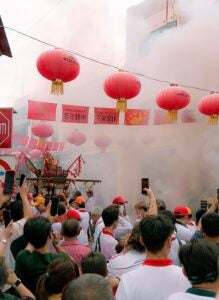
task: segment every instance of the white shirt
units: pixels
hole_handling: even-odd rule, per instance
[[[104,225],[104,221],[103,223],[102,217],[100,217],[95,225],[95,229],[93,237],[93,241],[92,250],[95,251],[96,247],[96,243],[99,236],[101,232],[105,226]]]
[[[173,235],[173,238],[175,238],[172,242],[171,248],[169,253],[168,257],[173,260],[174,265],[176,265],[181,266],[181,265],[178,254],[180,246],[184,244],[185,244],[185,241],[180,241],[175,237]],[[181,242],[181,245],[180,244]]]
[[[186,290],[190,287],[190,284],[185,276],[184,276],[180,267],[174,265],[160,266],[143,265],[135,270],[122,275],[121,280],[116,293],[116,300],[166,300],[168,296],[174,293],[178,292],[182,292]]]
[[[96,250],[99,251],[105,256],[107,262],[108,261],[115,255],[116,255],[116,251],[115,248],[118,243],[118,242],[114,237],[112,233],[104,231],[104,228],[103,230],[100,234],[97,240],[97,247],[100,246],[100,247],[101,248]]]
[[[146,256],[145,252],[139,252],[135,250],[129,250],[128,252],[124,253],[123,252],[111,258],[107,266],[108,270],[108,276],[111,277],[115,277],[120,276],[137,268],[141,266],[146,258]]]
[[[88,197],[86,203],[85,207],[88,212],[91,213],[95,205],[95,199],[92,195],[92,197]]]
[[[89,226],[90,216],[88,212],[84,209],[79,209],[77,210],[81,217],[81,221],[80,223],[82,227],[86,234],[87,234]]]
[[[114,232],[117,239],[119,239],[131,231],[133,227],[133,225],[124,217],[119,216],[118,225]]]
[[[176,293],[172,295],[166,300],[211,300],[216,298],[214,297],[215,298],[210,297],[202,296],[197,295],[188,293]]]
[[[15,222],[13,222],[13,233],[9,239],[8,239],[5,250],[4,254],[5,258],[5,262],[8,267],[13,270],[15,269],[15,261],[10,249],[11,243],[22,235],[23,235],[23,229],[26,222],[26,219],[24,218],[21,219]],[[3,227],[2,229],[1,227],[0,237],[1,236]]]
[[[175,224],[176,228],[176,235],[179,240],[184,240],[182,241],[188,242],[190,241],[193,235],[191,231],[183,225],[182,225],[178,223]]]

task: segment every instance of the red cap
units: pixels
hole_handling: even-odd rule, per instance
[[[72,218],[77,220],[80,221],[81,221],[81,216],[80,215],[76,210],[72,209],[68,211],[66,215],[67,215],[67,219],[72,219]]]
[[[116,196],[118,197],[115,197],[112,203],[113,204],[124,204],[129,202],[127,201],[123,198],[120,196]]]
[[[183,206],[178,206],[174,209],[174,213],[175,217],[184,216],[188,216],[189,214],[188,208]]]

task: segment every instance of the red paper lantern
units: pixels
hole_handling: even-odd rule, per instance
[[[217,93],[213,93],[209,95],[208,95],[201,99],[201,100],[198,106],[199,111],[203,114],[209,116],[208,124],[211,125],[216,125],[218,121],[219,109],[219,94]]]
[[[37,159],[41,158],[42,154],[42,152],[41,151],[37,149],[32,149],[34,150],[31,150],[29,154],[30,156],[31,157]]]
[[[31,127],[32,131],[32,132],[35,136],[39,137],[39,141],[38,146],[40,148],[42,148],[43,144],[44,146],[46,142],[46,138],[52,136],[54,131],[52,126],[44,122],[37,124]]]
[[[51,93],[57,95],[64,94],[63,82],[68,82],[74,80],[78,75],[80,71],[80,66],[78,60],[70,53],[62,49],[55,49],[53,50],[45,51],[38,57],[37,62],[37,68],[40,74],[47,79],[52,81]]]
[[[99,147],[101,152],[105,152],[107,147],[111,145],[112,141],[110,137],[106,136],[99,136],[95,138],[94,142],[97,147]]]
[[[189,104],[190,100],[190,96],[186,89],[176,85],[172,85],[164,89],[158,94],[156,98],[156,102],[159,107],[163,109],[168,110],[168,119],[172,121],[176,121],[177,119],[177,111],[185,107]]]
[[[80,130],[76,130],[72,132],[67,136],[67,141],[71,144],[73,144],[77,146],[79,146],[85,143],[87,139],[85,134],[79,131]]]
[[[117,104],[116,109],[118,111],[126,111],[127,107],[127,100],[133,98],[138,95],[141,89],[141,84],[137,77],[129,73],[125,72],[119,72],[110,76],[105,80],[104,85],[104,90],[107,95],[112,98],[117,100]]]

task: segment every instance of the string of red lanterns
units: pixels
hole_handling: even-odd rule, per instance
[[[53,49],[55,50],[44,51],[38,58],[36,64],[40,74],[47,79],[52,81],[51,90],[51,94],[62,95],[64,92],[63,83],[74,80],[79,74],[80,70],[80,64],[74,55],[62,49]],[[141,90],[141,83],[136,76],[128,72],[120,71],[111,75],[104,81],[103,88],[107,96],[113,99],[117,100],[116,109],[118,112],[127,110],[127,101],[137,96]],[[179,86],[176,84],[171,84],[170,86],[160,91],[156,98],[157,105],[168,112],[168,119],[173,122],[177,122],[177,111],[186,107],[190,102],[190,93],[183,87]],[[200,113],[209,116],[209,125],[216,125],[218,121],[219,111],[219,94],[213,93],[202,98],[198,106]]]

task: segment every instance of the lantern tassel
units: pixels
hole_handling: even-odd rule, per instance
[[[127,100],[125,98],[121,98],[117,100],[116,111],[118,112],[123,111],[124,113],[127,109]]]
[[[64,88],[63,81],[59,79],[54,79],[56,80],[52,80],[51,89],[51,93],[55,95],[63,95],[64,93]]]
[[[210,116],[210,117],[208,121],[208,125],[213,125],[211,126],[217,125],[218,121],[218,115],[214,115]]]
[[[172,111],[168,111],[168,116],[167,116],[169,121],[174,122],[178,121],[177,120],[177,110],[170,110]]]

